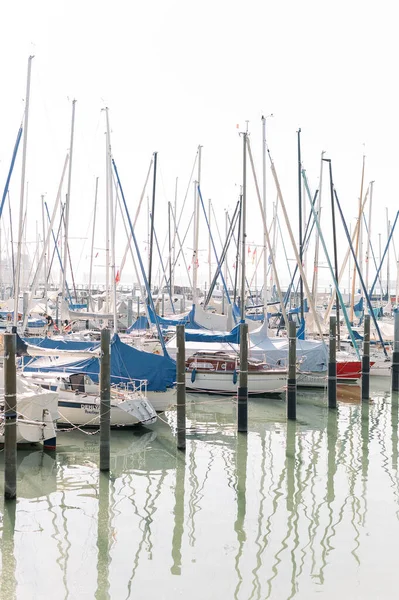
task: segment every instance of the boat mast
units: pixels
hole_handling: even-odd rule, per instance
[[[68,264],[68,243],[69,221],[70,204],[71,186],[72,165],[73,157],[74,128],[75,120],[75,109],[76,101],[75,98],[72,102],[72,110],[71,131],[70,146],[69,157],[68,174],[67,191],[65,211],[64,242],[63,255],[63,261],[62,284],[61,289],[63,299],[66,294],[66,284]]]
[[[23,140],[22,166],[21,173],[20,201],[19,214],[19,228],[17,246],[17,260],[15,272],[14,287],[14,317],[13,322],[14,326],[17,326],[18,318],[18,303],[20,283],[20,268],[22,256],[22,239],[23,227],[24,205],[25,181],[27,144],[28,134],[29,109],[30,93],[31,71],[31,65],[33,56],[29,56],[28,62],[27,85],[26,89],[25,112],[24,117]]]
[[[339,278],[338,265],[337,251],[336,230],[335,214],[334,193],[331,159],[322,159],[327,162],[328,162],[329,166],[330,183],[331,205],[332,223],[333,233],[334,262],[334,266],[336,285],[336,310],[337,344],[337,349],[340,350],[340,306],[338,290],[338,282]]]
[[[299,211],[298,215],[299,221],[299,260],[303,266],[303,251],[302,228],[302,172],[301,149],[301,142],[300,140],[301,128],[299,128],[297,133],[298,145],[298,207]],[[303,280],[301,275],[299,281],[300,301],[300,305],[301,323],[304,319],[303,298]]]
[[[175,291],[174,292],[175,282],[175,274],[176,252],[176,228],[174,223],[173,232],[173,266],[171,270],[171,280],[170,285],[172,297],[174,295]],[[178,214],[177,213],[177,204],[178,182],[178,177],[176,177],[175,185],[174,208],[174,215]]]
[[[382,279],[381,277],[379,278],[380,284],[380,302],[382,306],[383,300],[383,292]],[[379,238],[379,262],[381,266],[381,259],[382,255],[381,248],[381,233],[378,234]]]
[[[389,305],[390,299],[390,251],[389,246],[388,244],[387,255],[387,302]],[[390,230],[390,222],[388,216],[388,208],[386,208],[387,231],[387,238],[389,244]]]
[[[11,297],[15,289],[14,287],[15,279],[15,268],[14,247],[13,232],[12,213],[11,208],[10,197],[9,192],[7,193],[8,201],[9,215],[10,231],[10,235],[11,257],[12,271],[11,286],[11,290],[10,295]]]
[[[91,295],[92,287],[92,277],[94,253],[94,241],[95,231],[96,219],[97,209],[98,187],[98,183],[99,177],[96,177],[95,193],[94,208],[93,222],[92,235],[91,252],[90,261],[89,282],[88,289],[88,311],[91,310],[90,306],[92,302],[92,293]]]
[[[211,250],[211,211],[212,207],[211,203],[211,199],[209,199],[208,204],[208,222],[209,228],[208,249],[208,287],[210,288],[212,277],[212,270],[211,255],[212,257]]]
[[[366,254],[365,258],[366,266],[365,282],[367,291],[369,291],[369,277],[370,255],[371,236],[372,220],[372,209],[373,191],[374,181],[371,181],[369,186],[370,194],[369,207],[368,226],[367,237]]]
[[[246,245],[246,173],[247,145],[247,137],[248,133],[247,131],[243,133],[243,174],[242,195],[241,218],[241,236],[242,234],[241,243],[241,291],[240,297],[241,323],[245,323],[245,279]]]
[[[151,287],[152,281],[152,261],[153,247],[154,229],[155,207],[156,188],[157,166],[157,152],[154,152],[153,155],[154,159],[153,180],[152,204],[150,220],[150,230],[149,253],[149,270],[148,281],[150,293],[152,291]]]
[[[262,116],[262,193],[263,205],[264,221],[267,227],[267,215],[266,192],[266,151],[267,147],[266,138],[266,117]],[[264,319],[267,323],[267,304],[268,300],[267,283],[268,260],[267,243],[267,233],[264,227],[263,238],[263,291],[264,313]]]
[[[316,227],[315,243],[314,266],[313,278],[312,285],[312,295],[315,301],[316,307],[317,305],[318,274],[319,248],[320,242],[318,229]],[[319,185],[319,192],[318,194],[316,211],[318,216],[319,224],[321,221],[321,205],[322,189],[323,167],[324,162],[323,159],[325,152],[326,151],[322,151],[321,156],[320,168]]]
[[[365,154],[363,157],[361,183],[359,202],[358,224],[355,242],[355,256],[357,260],[359,248],[359,237],[360,223],[362,212],[363,186],[364,182],[365,160]],[[351,300],[350,307],[350,322],[353,323],[354,313],[354,298],[355,294],[356,274],[356,261],[354,261],[353,277],[352,282]]]
[[[198,256],[199,234],[199,206],[200,204],[198,190],[198,186],[200,189],[201,183],[201,153],[202,147],[200,144],[198,147],[198,166],[197,181],[194,181],[194,216],[193,261],[193,305],[196,304],[197,298],[198,274]]]
[[[108,186],[107,190],[109,213],[109,218],[111,237],[111,261],[110,268],[111,266],[112,289],[113,311],[113,333],[117,334],[117,312],[116,289],[117,282],[116,281],[115,256],[115,221],[113,195],[112,159],[109,118],[109,111],[106,107],[106,120],[107,132],[106,136],[107,144],[107,157],[106,170],[108,173]]]
[[[44,283],[45,312],[47,316],[48,313],[48,306],[47,283],[47,252],[46,235],[45,218],[44,195],[41,195],[42,215],[42,219],[43,241],[43,254],[44,252],[43,261]],[[39,268],[39,263],[38,266]]]

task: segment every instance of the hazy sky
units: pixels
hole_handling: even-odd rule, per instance
[[[27,160],[28,202],[28,242],[36,239],[36,220],[41,231],[40,194],[44,194],[52,208],[69,142],[72,98],[77,98],[71,201],[71,244],[79,282],[88,272],[89,239],[84,245],[82,239],[90,237],[96,175],[100,177],[100,221],[96,237],[97,258],[96,275],[99,279],[104,261],[105,138],[104,106],[109,106],[113,152],[133,216],[153,151],[158,151],[159,167],[156,226],[161,244],[166,234],[167,202],[174,199],[175,178],[179,177],[178,199],[182,203],[198,144],[202,145],[202,189],[205,200],[211,197],[220,227],[224,227],[224,209],[234,207],[242,179],[242,142],[236,126],[243,130],[247,119],[259,177],[261,173],[261,115],[275,114],[267,121],[268,141],[296,233],[297,227],[297,179],[296,130],[302,128],[302,157],[313,192],[318,186],[320,151],[333,160],[334,181],[348,220],[356,218],[363,152],[366,156],[365,186],[374,179],[373,241],[378,245],[378,232],[386,236],[385,206],[394,220],[397,209],[397,154],[399,90],[396,80],[398,45],[395,2],[336,1],[272,2],[223,0],[183,1],[58,1],[12,2],[2,6],[0,128],[0,181],[3,189],[18,128],[23,115],[28,55],[35,54],[32,66],[31,103]],[[248,191],[248,243],[261,243],[261,222],[252,184]],[[16,231],[18,214],[21,165],[20,154],[10,187]],[[117,264],[122,257],[125,241],[122,223],[118,223]],[[200,253],[201,280],[207,280],[207,251]],[[144,249],[146,237],[146,220],[144,214],[137,232]],[[271,212],[276,193],[268,173],[268,205]],[[192,210],[192,189],[183,223],[187,222]],[[206,250],[208,242],[202,224],[200,248]],[[192,234],[188,235],[186,246],[192,249]],[[329,197],[323,194],[323,205],[329,205]],[[289,259],[294,256],[286,240]],[[345,246],[340,230],[340,250]],[[286,271],[281,253],[282,273]],[[328,220],[324,228],[332,230]]]

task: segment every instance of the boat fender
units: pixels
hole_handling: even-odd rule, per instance
[[[237,382],[238,376],[236,368],[233,373],[233,383],[236,384]]]
[[[191,375],[191,382],[194,383],[196,378],[196,369],[193,369]]]

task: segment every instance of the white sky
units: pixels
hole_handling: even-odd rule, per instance
[[[16,1],[2,6],[0,126],[0,183],[2,192],[23,110],[28,55],[35,54],[32,66],[31,103],[27,162],[29,241],[35,241],[36,220],[41,231],[40,194],[44,194],[52,208],[69,140],[72,98],[77,98],[71,201],[71,238],[90,238],[96,176],[100,176],[100,204],[104,205],[105,172],[104,107],[109,106],[114,155],[133,217],[153,151],[158,151],[159,169],[156,226],[161,243],[166,235],[167,201],[173,201],[175,178],[179,176],[179,203],[183,198],[198,144],[203,145],[202,188],[204,199],[212,198],[221,228],[224,209],[234,207],[242,179],[240,138],[235,124],[243,129],[247,119],[260,180],[261,174],[261,114],[275,113],[267,122],[269,147],[275,162],[286,203],[292,213],[295,233],[297,229],[297,128],[302,128],[302,156],[312,190],[317,188],[321,150],[332,160],[335,184],[347,218],[353,221],[357,213],[362,157],[366,153],[366,184],[374,179],[373,242],[378,246],[378,231],[386,237],[385,206],[392,221],[399,207],[397,200],[397,154],[399,90],[396,78],[398,50],[396,3],[351,0],[286,2],[218,0],[132,1]],[[248,243],[261,243],[261,223],[253,186],[248,186]],[[75,241],[71,241],[77,281],[87,280],[90,241]],[[10,187],[16,233],[18,215],[21,162],[20,152]],[[100,269],[105,227],[101,215],[95,244],[100,250],[95,277],[104,279]],[[117,264],[121,259],[125,243],[123,227],[118,223]],[[207,252],[200,254],[200,282],[207,280]],[[270,211],[276,192],[268,173],[268,203]],[[138,232],[143,249],[147,226],[143,215]],[[208,248],[202,224],[200,248]],[[340,231],[340,250],[344,249],[344,237]],[[323,205],[329,204],[329,196],[323,194]],[[189,233],[187,246],[192,248],[192,237]],[[280,272],[287,273],[282,259]],[[286,240],[290,259],[294,256]],[[130,262],[125,276],[132,272]]]

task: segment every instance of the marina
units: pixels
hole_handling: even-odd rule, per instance
[[[356,1],[328,6],[314,0],[307,3],[227,0],[127,2],[22,1],[5,5],[1,46],[0,180],[0,600],[292,600],[396,600],[396,559],[399,551],[399,217],[396,189],[399,89],[392,75],[399,48],[394,7]]]

